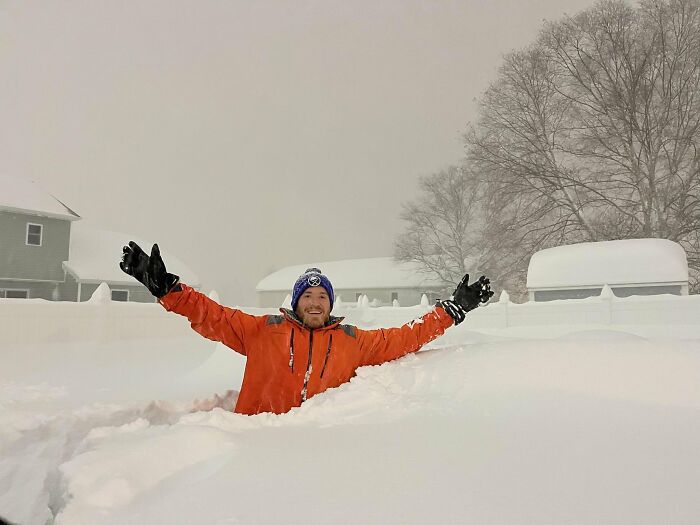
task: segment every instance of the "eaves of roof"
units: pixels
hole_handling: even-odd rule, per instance
[[[6,211],[14,213],[19,213],[32,216],[44,217],[58,219],[73,221],[81,220],[81,217],[67,207],[65,209],[69,212],[65,214],[43,211],[26,209],[7,206],[0,205],[0,211]]]

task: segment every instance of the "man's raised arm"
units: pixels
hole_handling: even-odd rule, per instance
[[[168,273],[164,264],[157,244],[153,245],[150,257],[132,240],[128,246],[124,246],[120,268],[146,286],[165,309],[187,317],[193,329],[208,339],[222,342],[239,353],[246,355],[245,343],[246,333],[257,326],[256,318],[239,310],[222,306],[205,295],[182,283],[177,275]]]
[[[487,302],[493,295],[490,286],[490,280],[483,276],[469,286],[468,281],[470,275],[466,274],[455,290],[452,299],[442,301],[438,301],[434,310],[400,327],[365,331],[359,330],[360,343],[362,352],[361,365],[375,365],[389,361],[418,350],[423,346],[441,335],[451,326],[462,322],[468,312]]]

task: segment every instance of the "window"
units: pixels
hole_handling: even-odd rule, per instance
[[[28,223],[26,233],[26,244],[33,246],[42,246],[42,241],[43,225],[37,224]]]
[[[25,299],[29,298],[29,290],[7,289],[0,289],[0,298],[17,299],[15,298]]]
[[[398,292],[392,292],[391,295],[391,300],[393,304],[393,301],[398,300]]]
[[[111,293],[111,297],[112,301],[116,301],[127,302],[129,301],[129,291],[127,290],[112,290]]]

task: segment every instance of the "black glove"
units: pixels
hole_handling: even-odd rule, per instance
[[[161,257],[158,245],[153,245],[150,257],[134,242],[130,241],[128,246],[124,246],[122,260],[119,267],[126,273],[134,277],[145,286],[157,298],[161,298],[173,289],[181,290],[178,276],[168,273]]]
[[[457,286],[454,292],[451,300],[438,301],[438,304],[444,308],[449,315],[453,318],[455,325],[459,324],[465,319],[466,313],[476,308],[481,304],[486,303],[494,294],[490,287],[490,280],[483,275],[476,281],[470,285],[468,284],[469,274],[466,274],[462,280]]]

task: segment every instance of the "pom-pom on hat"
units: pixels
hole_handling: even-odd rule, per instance
[[[293,311],[295,311],[300,297],[310,287],[320,286],[325,289],[329,297],[331,310],[333,308],[334,298],[334,293],[332,285],[330,281],[326,276],[322,274],[320,269],[316,268],[308,268],[296,281],[293,288],[291,305]]]

